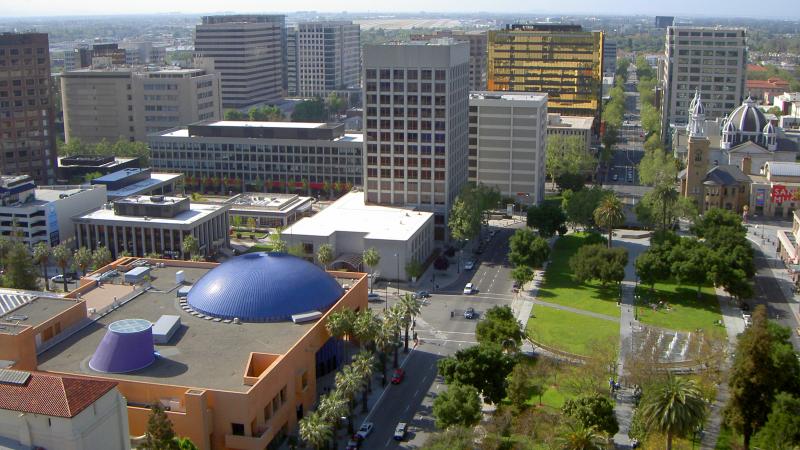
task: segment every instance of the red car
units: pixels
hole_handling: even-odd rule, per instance
[[[405,374],[404,369],[400,368],[396,368],[394,372],[391,380],[392,384],[397,384],[401,383],[404,378]]]

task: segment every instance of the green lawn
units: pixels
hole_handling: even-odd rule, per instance
[[[701,298],[697,297],[696,287],[688,286],[679,286],[673,282],[656,283],[655,292],[651,293],[649,286],[640,285],[637,291],[640,297],[637,303],[638,320],[644,324],[674,330],[692,332],[698,329],[703,329],[706,333],[710,333],[719,337],[724,337],[724,327],[714,323],[722,319],[718,301],[714,293],[713,287],[704,287],[701,291]],[[660,307],[655,310],[648,304],[657,302],[662,301],[669,305],[669,308]]]
[[[268,252],[272,251],[272,246],[269,244],[256,244],[252,246],[244,253],[263,252]]]
[[[619,291],[617,286],[608,286],[604,288],[598,283],[577,284],[572,277],[569,262],[570,257],[574,255],[586,239],[586,234],[578,233],[560,237],[556,242],[551,258],[546,271],[544,283],[538,292],[537,297],[543,301],[616,317],[620,317],[620,311],[617,305]]]
[[[578,355],[586,355],[590,353],[592,343],[619,339],[619,323],[543,306],[535,305],[533,311],[533,316],[529,319],[526,330],[530,337],[535,341],[548,346]]]

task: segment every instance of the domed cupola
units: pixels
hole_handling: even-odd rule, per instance
[[[690,137],[699,138],[706,138],[705,129],[705,109],[699,91],[696,91],[695,96],[691,102],[690,113],[690,118],[687,126],[687,130]]]
[[[729,117],[725,117],[723,120],[721,146],[721,148],[727,150],[731,148],[734,138],[736,134],[736,129],[732,121]]]
[[[767,122],[763,112],[757,106],[754,100],[748,97],[744,102],[731,113],[729,120],[732,127],[728,131],[732,137],[730,144],[731,148],[741,144],[746,141],[750,141],[762,146],[766,147],[763,132]]]
[[[774,126],[771,122],[767,122],[763,130],[763,137],[765,144],[766,148],[770,151],[775,151],[777,147],[777,134]]]

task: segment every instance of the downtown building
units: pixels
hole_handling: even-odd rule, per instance
[[[434,213],[435,240],[447,240],[447,224],[451,206],[455,199],[467,182],[468,170],[469,60],[469,44],[449,39],[435,40],[397,44],[369,45],[364,47],[364,68],[365,180],[364,187],[367,203],[389,206],[400,206]]]
[[[67,142],[76,138],[85,143],[96,143],[102,140],[113,142],[122,139],[133,141],[146,141],[147,135],[202,120],[222,119],[219,75],[200,69],[166,69],[148,70],[144,68],[110,68],[106,69],[85,69],[61,74],[62,103],[64,114],[65,135]]]
[[[488,31],[488,91],[536,92],[548,94],[548,111],[562,115],[592,117],[599,124],[602,101],[602,90],[604,42],[604,33],[600,31],[584,31],[580,25],[556,24],[512,24],[501,30]]]
[[[345,93],[349,91],[360,90],[361,61],[360,46],[360,25],[347,21],[302,22],[287,31],[287,72],[289,96],[310,97],[318,96],[324,98],[331,93]]]
[[[37,183],[48,184],[55,179],[56,158],[55,131],[54,124],[55,118],[51,80],[48,35],[43,33],[0,33],[0,173],[8,175],[30,175]]]
[[[741,103],[745,94],[746,69],[747,61],[746,30],[741,28],[716,28],[681,26],[669,26],[666,33],[665,66],[661,83],[663,87],[662,116],[662,135],[665,139],[670,136],[669,125],[686,126],[689,118],[687,114],[696,92],[699,92],[705,109],[705,118],[711,120],[724,117]]]
[[[196,26],[195,41],[195,65],[220,74],[222,102],[224,108],[242,108],[259,104],[274,104],[282,99],[285,89],[285,56],[286,42],[285,15],[222,15],[202,17],[202,24]]]
[[[503,197],[510,197],[523,204],[537,204],[544,200],[546,146],[548,130],[547,94],[504,92],[471,92],[469,99],[469,181],[497,188]]]
[[[469,87],[471,91],[482,91],[486,90],[487,82],[487,45],[488,39],[486,31],[437,30],[430,34],[415,34],[410,37],[412,41],[427,41],[433,39],[445,38],[449,37],[456,41],[469,43]]]
[[[149,140],[152,167],[161,171],[185,173],[187,187],[224,192],[231,190],[247,190],[260,191],[281,190],[289,193],[300,189],[317,191],[346,190],[363,183],[363,138],[361,134],[346,134],[344,124],[323,123],[205,121],[150,135]]]

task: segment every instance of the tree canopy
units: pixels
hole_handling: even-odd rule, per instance
[[[573,399],[567,399],[562,407],[562,412],[567,416],[575,420],[581,425],[586,428],[595,427],[599,430],[611,436],[615,435],[619,430],[618,424],[614,410],[614,405],[608,398],[596,393],[589,395],[580,397]]]
[[[484,320],[480,321],[476,327],[476,337],[479,344],[490,344],[497,345],[505,349],[512,349],[516,351],[520,348],[524,334],[520,324],[509,306],[495,306],[486,311]]]
[[[448,389],[438,394],[434,400],[433,407],[433,414],[438,428],[443,429],[456,425],[465,426],[473,426],[478,423],[481,417],[481,405],[477,389],[472,386],[456,383],[448,386]]]
[[[85,144],[76,138],[72,138],[68,143],[59,142],[58,149],[58,155],[63,156],[83,155],[102,156],[131,157],[139,158],[142,167],[150,167],[150,150],[146,142],[131,142],[127,139],[121,138],[112,144],[104,139],[95,144]]]
[[[513,368],[516,362],[514,357],[504,352],[500,346],[484,344],[466,348],[458,351],[454,356],[442,359],[438,363],[438,370],[448,384],[461,384],[473,386],[481,393],[486,401],[497,405],[505,396],[505,382],[506,378]]]
[[[547,174],[554,183],[561,176],[567,174],[580,176],[593,169],[596,164],[596,159],[590,152],[585,139],[578,136],[564,135],[557,134],[548,136],[547,142],[545,166]]]
[[[509,241],[509,261],[515,266],[526,266],[532,268],[540,268],[548,258],[550,254],[550,248],[547,240],[539,236],[531,229],[526,227],[526,228],[517,229]]]
[[[604,286],[610,283],[621,283],[625,275],[625,267],[628,261],[628,251],[624,248],[608,248],[601,244],[582,245],[575,254],[570,258],[569,263],[570,268],[576,281],[580,283],[585,283],[592,280],[597,280]]]
[[[536,229],[541,236],[548,238],[554,236],[557,232],[564,235],[567,231],[565,225],[566,219],[566,215],[560,205],[547,201],[539,205],[533,205],[528,209],[527,216],[527,225]]]
[[[475,239],[479,234],[485,212],[496,207],[501,200],[500,192],[496,188],[487,186],[479,183],[475,186],[468,185],[463,188],[461,192],[456,198],[451,208],[448,226],[449,226],[453,239],[460,240]]]
[[[584,189],[577,192],[565,191],[563,195],[562,206],[566,214],[567,221],[573,225],[591,229],[595,224],[594,213],[602,200],[610,191],[604,190],[596,186],[589,189]]]

